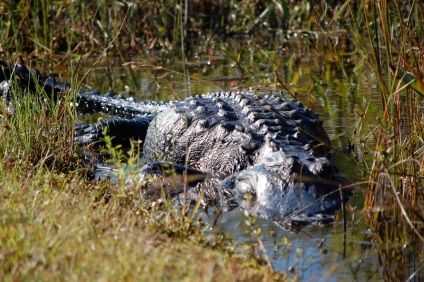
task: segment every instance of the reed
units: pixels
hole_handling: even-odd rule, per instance
[[[141,52],[159,50],[166,52],[184,44],[193,45],[202,37],[209,41],[221,36],[242,36],[246,34],[254,34],[270,44],[281,44],[290,30],[320,30],[328,27],[328,23],[337,10],[337,4],[317,3],[308,0],[294,1],[191,1],[159,0],[151,1],[141,0],[130,3],[118,0],[89,2],[83,1],[52,0],[12,1],[2,1],[0,39],[7,52],[23,52],[45,58],[48,54],[52,59],[59,54],[71,57],[76,53],[83,55],[95,53],[107,47],[115,35],[119,34],[116,41],[108,51],[111,54],[121,55],[122,50],[130,50],[135,54]]]
[[[376,251],[381,265],[381,273],[386,280],[393,280],[418,277],[421,270],[419,266],[423,260],[422,248],[424,240],[422,233],[424,220],[422,200],[424,195],[422,188],[424,183],[422,178],[424,157],[422,148],[424,133],[420,108],[423,84],[423,55],[420,49],[424,42],[422,35],[423,23],[421,17],[424,11],[424,5],[416,1],[405,1],[401,3],[394,1],[359,1],[359,13],[350,3],[349,8],[352,21],[351,36],[358,50],[377,78],[381,101],[383,106],[377,119],[378,123],[370,129],[375,141],[372,163],[369,172],[368,184],[364,191],[365,195],[364,211],[368,225],[373,234],[366,239],[377,243]],[[364,124],[369,124],[366,111],[363,111]]]

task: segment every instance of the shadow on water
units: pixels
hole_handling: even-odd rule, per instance
[[[373,112],[378,111],[380,104],[375,81],[370,70],[360,66],[360,59],[353,54],[338,55],[332,52],[314,52],[310,50],[288,51],[284,49],[273,51],[259,51],[253,42],[241,44],[237,41],[234,46],[228,43],[202,46],[183,62],[179,57],[161,58],[152,53],[137,56],[130,59],[143,65],[136,68],[130,65],[123,68],[122,64],[129,61],[118,57],[107,57],[99,62],[88,74],[85,81],[86,85],[94,86],[103,93],[111,91],[142,100],[166,100],[181,99],[190,95],[212,91],[231,90],[247,90],[259,93],[279,95],[287,99],[294,97],[318,113],[335,148],[332,160],[339,168],[341,172],[357,182],[363,181],[366,171],[368,146],[372,147],[373,141],[361,126],[359,114],[366,112],[373,121]],[[261,229],[261,240],[275,269],[285,272],[290,269],[295,269],[301,278],[309,281],[372,280],[379,278],[378,259],[369,248],[371,243],[367,241],[361,213],[363,202],[361,188],[358,184],[355,194],[347,205],[347,233],[343,234],[343,219],[340,212],[336,216],[336,222],[326,226],[307,226],[297,233],[284,230],[273,223],[260,219],[255,219],[254,227]],[[203,218],[212,225],[216,222],[210,233],[223,233],[232,237],[239,243],[256,241],[246,223],[247,218],[241,210],[237,209],[221,215],[217,218]],[[86,61],[78,73],[82,73],[91,66]],[[99,169],[99,174],[110,172]]]

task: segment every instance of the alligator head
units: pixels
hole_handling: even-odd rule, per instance
[[[225,188],[234,190],[239,200],[240,205],[254,215],[278,222],[306,222],[321,221],[332,218],[331,214],[340,208],[342,203],[347,200],[350,193],[340,189],[347,181],[338,171],[336,167],[326,158],[310,158],[301,162],[295,157],[286,155],[283,151],[273,153],[266,157],[264,161],[252,167],[236,173],[228,177],[221,183]]]

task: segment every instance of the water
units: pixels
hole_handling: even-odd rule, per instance
[[[348,229],[346,241],[345,242],[342,234],[343,227],[325,226],[307,226],[297,233],[287,231],[269,222],[260,219],[256,219],[255,227],[260,227],[262,235],[261,239],[272,262],[274,268],[284,272],[295,267],[300,278],[308,281],[339,281],[344,280],[351,281],[356,273],[357,279],[361,281],[366,280],[374,276],[378,277],[378,263],[375,257],[371,255],[363,257],[361,253],[362,247],[360,242],[356,239],[352,238],[351,229]],[[257,241],[251,237],[244,219],[244,214],[239,210],[237,210],[223,215],[214,231],[228,234],[240,242],[252,243]],[[285,236],[292,247],[284,247],[282,241]],[[360,264],[359,270],[355,269]],[[360,236],[360,234],[355,234],[355,236]],[[277,243],[279,247],[276,248]]]
[[[333,161],[344,174],[356,181],[363,181],[363,168],[367,162],[366,147],[373,144],[372,136],[366,134],[368,129],[360,127],[360,114],[366,111],[371,122],[375,121],[374,114],[381,108],[375,80],[371,72],[361,65],[361,59],[350,53],[340,56],[329,52],[300,49],[296,52],[258,50],[257,46],[248,45],[239,49],[223,43],[227,51],[223,52],[210,47],[203,47],[191,52],[184,63],[178,56],[162,57],[158,54],[144,53],[130,59],[119,57],[105,57],[86,77],[87,84],[94,86],[102,92],[112,91],[139,99],[154,100],[182,99],[193,94],[211,91],[230,90],[248,90],[253,92],[280,95],[284,98],[290,99],[292,95],[319,114],[320,118],[324,120],[324,126],[334,146]],[[347,222],[347,233],[343,234],[343,223],[341,213],[337,214],[337,222],[326,226],[308,226],[297,232],[285,230],[271,222],[260,219],[255,220],[254,227],[261,229],[261,240],[275,270],[286,272],[293,267],[303,281],[311,281],[376,280],[380,278],[378,260],[369,246],[362,218],[362,188],[358,186],[355,194],[348,203]],[[212,225],[210,233],[225,233],[234,238],[236,242],[256,242],[249,228],[245,223],[247,218],[241,210],[237,209],[215,218],[205,219]],[[122,63],[130,60],[141,62],[143,66],[122,67]],[[78,73],[83,73],[90,65],[84,63]],[[229,57],[239,58],[239,66]],[[355,144],[353,151],[349,149],[349,144]],[[285,239],[292,247],[282,244]],[[285,93],[286,88],[290,91],[291,95]]]

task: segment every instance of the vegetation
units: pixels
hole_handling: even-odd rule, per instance
[[[421,106],[424,86],[423,23],[424,5],[419,1],[354,0],[348,1],[170,1],[135,1],[131,5],[123,1],[99,1],[95,3],[80,1],[33,0],[29,1],[4,1],[0,6],[0,54],[9,60],[41,58],[57,65],[77,64],[82,58],[95,57],[103,53],[124,57],[148,54],[151,65],[167,67],[170,58],[200,57],[213,54],[230,58],[243,78],[253,73],[251,65],[240,60],[244,48],[217,48],[218,43],[235,38],[255,49],[254,63],[267,61],[274,69],[272,81],[264,79],[265,86],[286,89],[282,68],[274,54],[286,54],[292,50],[302,55],[328,52],[327,60],[333,60],[352,89],[352,96],[361,98],[347,73],[348,66],[342,57],[353,52],[362,60],[355,66],[355,71],[370,67],[378,82],[379,99],[383,105],[375,119],[370,113],[371,102],[358,104],[357,114],[360,119],[351,141],[358,149],[360,142],[367,145],[355,151],[357,157],[372,155],[371,160],[357,164],[363,168],[366,183],[357,190],[365,195],[363,223],[364,237],[363,253],[372,251],[377,254],[382,278],[388,281],[421,277],[423,262],[424,223],[423,188],[423,123]],[[92,172],[71,143],[75,114],[69,106],[73,95],[56,102],[39,88],[37,96],[21,95],[15,90],[21,107],[11,110],[8,104],[1,104],[0,136],[0,214],[0,276],[15,280],[55,280],[63,277],[71,279],[137,279],[142,276],[157,279],[209,279],[210,272],[215,280],[265,280],[288,278],[272,272],[267,254],[249,245],[246,252],[237,252],[234,243],[224,236],[206,237],[206,226],[195,214],[183,214],[171,205],[150,208],[137,200],[137,190],[128,189],[125,184],[126,169],[118,165],[123,158],[131,165],[137,159],[136,155],[122,155],[117,148],[108,147],[118,170],[118,181],[88,181],[85,176]],[[261,247],[257,228],[250,231]],[[300,89],[288,86],[292,96]],[[294,40],[294,33],[303,39]],[[177,72],[187,74],[183,67]],[[320,93],[320,87],[311,90]],[[360,271],[360,263],[354,273]]]
[[[422,101],[419,96],[424,94],[422,90],[424,85],[423,68],[424,64],[422,48],[424,42],[423,35],[424,24],[422,20],[424,5],[415,1],[406,1],[401,3],[396,1],[363,1],[358,9],[363,13],[357,13],[350,4],[348,8],[351,16],[352,37],[358,50],[366,62],[372,67],[379,84],[378,87],[383,108],[378,118],[378,125],[373,127],[371,133],[375,141],[375,147],[372,152],[373,158],[369,168],[369,179],[365,190],[366,196],[364,211],[369,228],[372,232],[367,239],[378,244],[376,249],[382,269],[382,275],[385,280],[395,280],[404,279],[406,272],[410,278],[419,277],[424,257],[422,252],[424,240],[422,226],[424,217],[423,208],[423,140],[424,136],[422,114],[420,109]],[[359,113],[363,118],[364,124],[370,124],[365,108]]]

